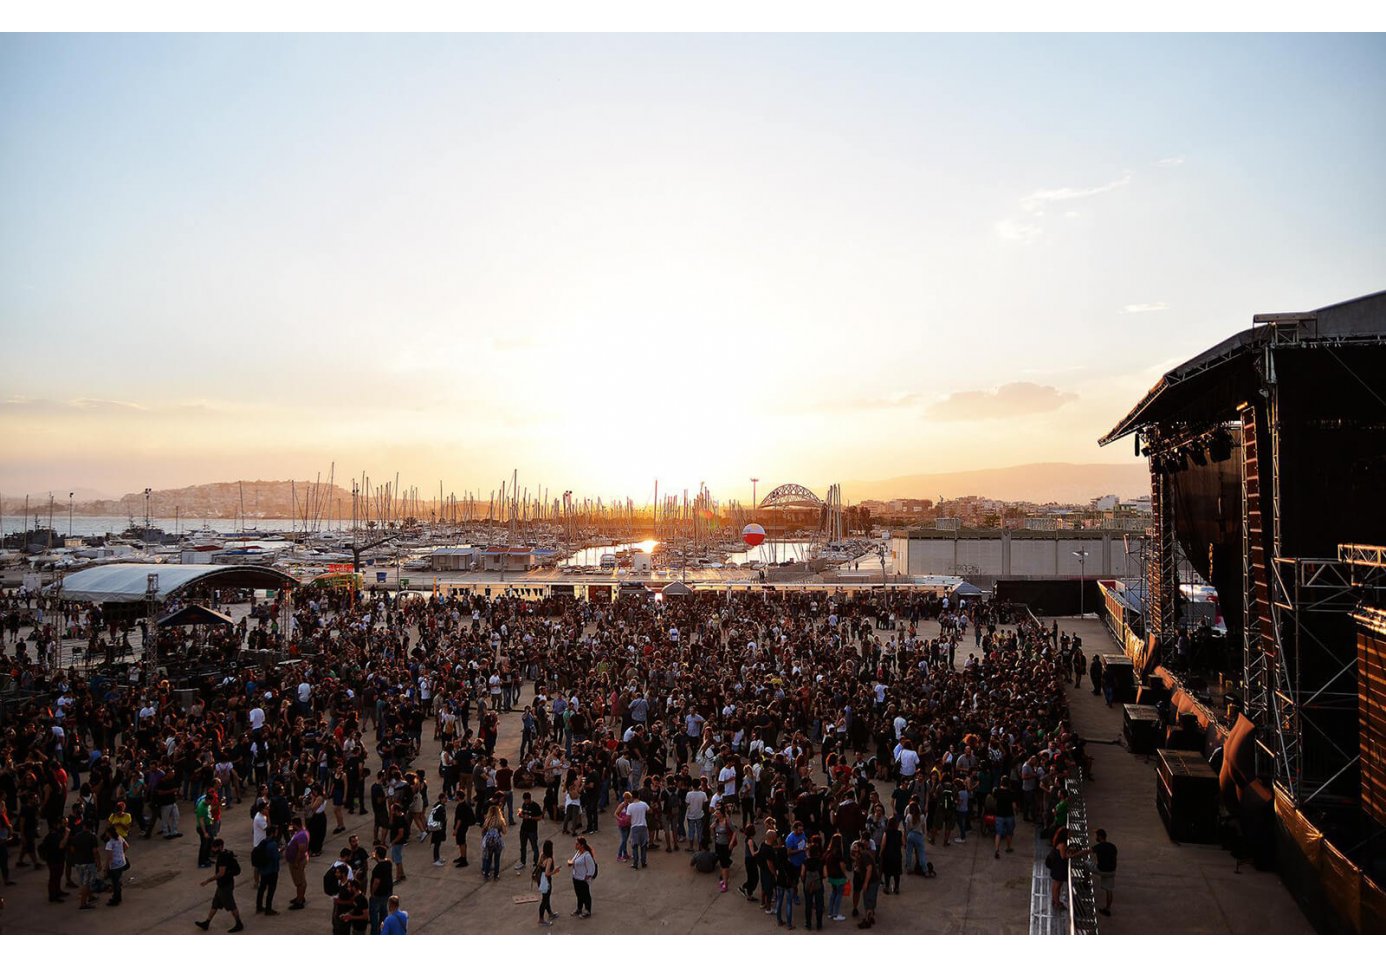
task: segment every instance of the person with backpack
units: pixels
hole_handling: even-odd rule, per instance
[[[501,862],[504,846],[504,836],[507,830],[507,824],[498,803],[493,803],[488,809],[482,825],[482,865],[483,881],[499,879]]]
[[[446,837],[448,824],[446,795],[440,791],[436,801],[428,816],[427,823],[427,830],[430,834],[433,856],[433,867],[443,867],[445,863],[440,854],[442,845]]]
[[[205,932],[209,930],[211,922],[219,910],[228,910],[235,920],[228,933],[237,933],[244,930],[244,924],[240,917],[234,896],[234,888],[235,878],[241,874],[241,867],[233,852],[225,849],[221,838],[217,838],[212,841],[211,849],[215,865],[214,874],[200,883],[204,886],[215,881],[217,886],[207,918],[194,923]]]
[[[272,825],[266,828],[264,836],[251,852],[251,863],[258,876],[256,895],[255,913],[270,916],[277,916],[280,912],[272,907],[280,869],[281,853],[278,841],[278,830]]]
[[[573,913],[574,917],[590,918],[592,911],[591,881],[595,880],[598,874],[598,866],[594,855],[585,837],[579,836],[576,840],[574,856],[567,862],[572,871],[572,878],[578,905]]]

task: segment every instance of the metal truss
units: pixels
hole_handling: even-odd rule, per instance
[[[1349,565],[1354,565],[1372,568],[1386,569],[1386,547],[1379,546],[1352,544],[1339,544],[1338,549],[1339,561]]]
[[[1151,550],[1146,601],[1149,612],[1146,622],[1146,631],[1154,636],[1158,647],[1162,648],[1176,637],[1178,632],[1178,600],[1179,596],[1177,546],[1172,508],[1169,499],[1169,484],[1167,475],[1161,471],[1152,469],[1152,526],[1147,532],[1147,545]]]
[[[1256,727],[1257,773],[1270,773],[1277,784],[1293,790],[1298,769],[1298,726],[1282,712],[1285,670],[1273,615],[1273,585],[1267,573],[1267,531],[1275,532],[1275,515],[1265,515],[1259,422],[1256,408],[1249,405],[1240,408],[1243,435],[1241,484],[1243,513],[1243,651],[1246,715]]]
[[[1283,773],[1275,779],[1301,808],[1325,794],[1332,785],[1360,761],[1360,750],[1346,750],[1320,725],[1318,713],[1355,711],[1358,699],[1356,650],[1323,640],[1317,632],[1313,616],[1327,614],[1348,615],[1358,606],[1359,592],[1348,564],[1337,559],[1275,558],[1272,574],[1274,582],[1273,601],[1277,614],[1273,625],[1279,654],[1289,661],[1281,661],[1277,685],[1277,697],[1286,754]],[[1309,734],[1332,749],[1333,760],[1322,768],[1307,768],[1304,759],[1304,739]],[[1305,674],[1305,666],[1312,661],[1319,672],[1311,677]]]
[[[759,503],[758,507],[767,508],[810,504],[815,507],[822,507],[825,502],[819,498],[809,489],[799,484],[790,483],[778,486],[769,492]]]

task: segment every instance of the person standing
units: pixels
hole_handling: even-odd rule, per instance
[[[403,864],[404,850],[409,841],[409,820],[401,804],[395,803],[391,810],[391,817],[389,829],[391,860],[395,866],[394,879],[395,883],[401,883],[406,880],[406,876]]]
[[[431,809],[427,822],[427,829],[430,835],[433,855],[433,866],[438,867],[444,866],[445,862],[441,857],[441,848],[447,835],[447,813],[446,794],[440,791],[437,796],[437,801]]]
[[[128,842],[113,826],[106,828],[104,850],[107,856],[107,872],[111,887],[111,898],[106,902],[109,907],[119,906],[122,901],[122,884],[123,874],[128,866],[127,854],[129,847]]]
[[[382,925],[389,912],[389,902],[393,893],[393,868],[384,845],[376,845],[374,853],[375,862],[370,877],[368,906],[370,934],[377,935],[382,934]]]
[[[733,850],[737,843],[736,828],[729,818],[727,807],[720,803],[715,812],[712,834],[712,840],[720,871],[720,893],[727,893],[732,864]]]
[[[408,935],[407,929],[409,916],[407,911],[400,910],[400,900],[398,896],[391,896],[388,900],[388,913],[382,923],[380,933],[382,935]]]
[[[289,822],[290,837],[285,850],[284,859],[288,862],[291,878],[296,890],[295,899],[289,903],[289,910],[302,910],[306,905],[306,892],[307,888],[306,869],[309,853],[309,835],[296,817]]]
[[[504,836],[507,830],[507,824],[498,803],[493,803],[488,810],[482,824],[482,864],[483,882],[489,879],[498,880],[504,845]]]
[[[455,867],[462,868],[469,866],[469,862],[467,858],[467,835],[470,827],[475,825],[476,816],[472,806],[466,799],[459,797],[455,808],[453,830],[454,840],[458,850],[458,857],[453,861]]]
[[[581,836],[576,839],[574,856],[568,861],[568,866],[572,868],[572,878],[578,905],[573,913],[575,917],[590,918],[592,911],[592,898],[590,885],[597,875],[597,863],[586,838]]]
[[[69,821],[72,829],[68,839],[68,859],[76,875],[79,892],[79,910],[89,910],[95,906],[91,903],[92,888],[95,881],[97,865],[101,851],[95,834],[86,827],[80,817],[74,817]]]
[[[520,810],[520,859],[516,868],[517,872],[522,872],[528,864],[527,857],[533,857],[537,863],[540,856],[537,834],[542,811],[539,804],[534,801],[531,794],[527,791],[522,794],[522,802]],[[527,847],[531,849],[527,855]]]
[[[245,929],[239,914],[234,896],[234,886],[235,878],[240,872],[239,862],[231,851],[225,850],[223,841],[216,837],[211,846],[215,867],[213,875],[200,883],[204,886],[215,881],[217,886],[207,918],[194,923],[205,932],[209,927],[218,910],[227,910],[233,915],[234,923],[227,933],[237,933]]]
[[[994,795],[995,812],[994,856],[998,861],[1001,857],[1001,841],[1005,840],[1007,853],[1013,852],[1013,839],[1016,821],[1015,813],[1016,797],[1010,786],[1010,778],[1004,775],[1000,781],[1000,785]]]
[[[38,855],[47,865],[49,873],[48,899],[50,903],[62,903],[69,894],[62,889],[62,879],[68,846],[69,826],[60,819],[57,823],[50,823],[48,831],[38,847]]]
[[[281,863],[281,855],[276,828],[272,826],[266,828],[265,834],[257,845],[253,848],[251,857],[257,876],[255,912],[270,916],[277,916],[280,912],[273,908],[273,900],[276,892]]]
[[[814,920],[818,921],[818,932],[823,930],[823,870],[823,838],[816,833],[808,839],[808,856],[804,861],[804,931],[814,931]]]
[[[859,901],[863,910],[863,917],[857,926],[861,929],[869,929],[874,927],[876,917],[875,912],[880,882],[878,865],[871,843],[863,833],[862,837],[852,848],[854,866],[853,885],[853,897],[854,903]]]
[[[556,867],[553,851],[553,844],[551,840],[546,840],[543,845],[541,855],[538,862],[539,874],[538,889],[540,893],[541,901],[538,916],[540,926],[548,927],[552,925],[557,916],[553,911],[551,902],[553,883]],[[544,918],[547,912],[548,918]]]
[[[1096,842],[1091,849],[1096,861],[1099,884],[1105,895],[1105,904],[1098,911],[1105,916],[1112,916],[1111,908],[1113,903],[1117,865],[1117,847],[1109,841],[1106,830],[1100,828],[1095,832]]]
[[[626,814],[630,822],[629,835],[629,844],[630,864],[632,869],[648,868],[647,856],[649,841],[649,826],[650,806],[644,799],[637,797],[632,799],[626,807]]]
[[[708,801],[708,795],[706,791],[706,781],[700,778],[697,785],[690,790],[685,796],[686,810],[685,818],[687,823],[688,843],[687,851],[692,852],[697,849],[701,843],[703,826],[705,819],[704,808]]]

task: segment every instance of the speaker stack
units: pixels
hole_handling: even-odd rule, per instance
[[[1219,839],[1218,822],[1219,779],[1217,774],[1200,753],[1176,750],[1160,750],[1156,774],[1156,792],[1157,808],[1172,839],[1180,842],[1203,843],[1217,843]]]
[[[1113,672],[1114,690],[1113,701],[1119,703],[1132,703],[1136,701],[1136,677],[1132,661],[1124,655],[1104,654],[1099,658],[1105,672],[1108,668]]]
[[[1123,731],[1128,749],[1133,753],[1142,754],[1151,754],[1160,746],[1161,731],[1160,716],[1153,706],[1133,704],[1124,704],[1123,709]]]

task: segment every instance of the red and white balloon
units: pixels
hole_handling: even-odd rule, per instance
[[[752,548],[761,545],[767,536],[763,526],[753,523],[747,525],[743,528],[742,535],[743,542]]]

